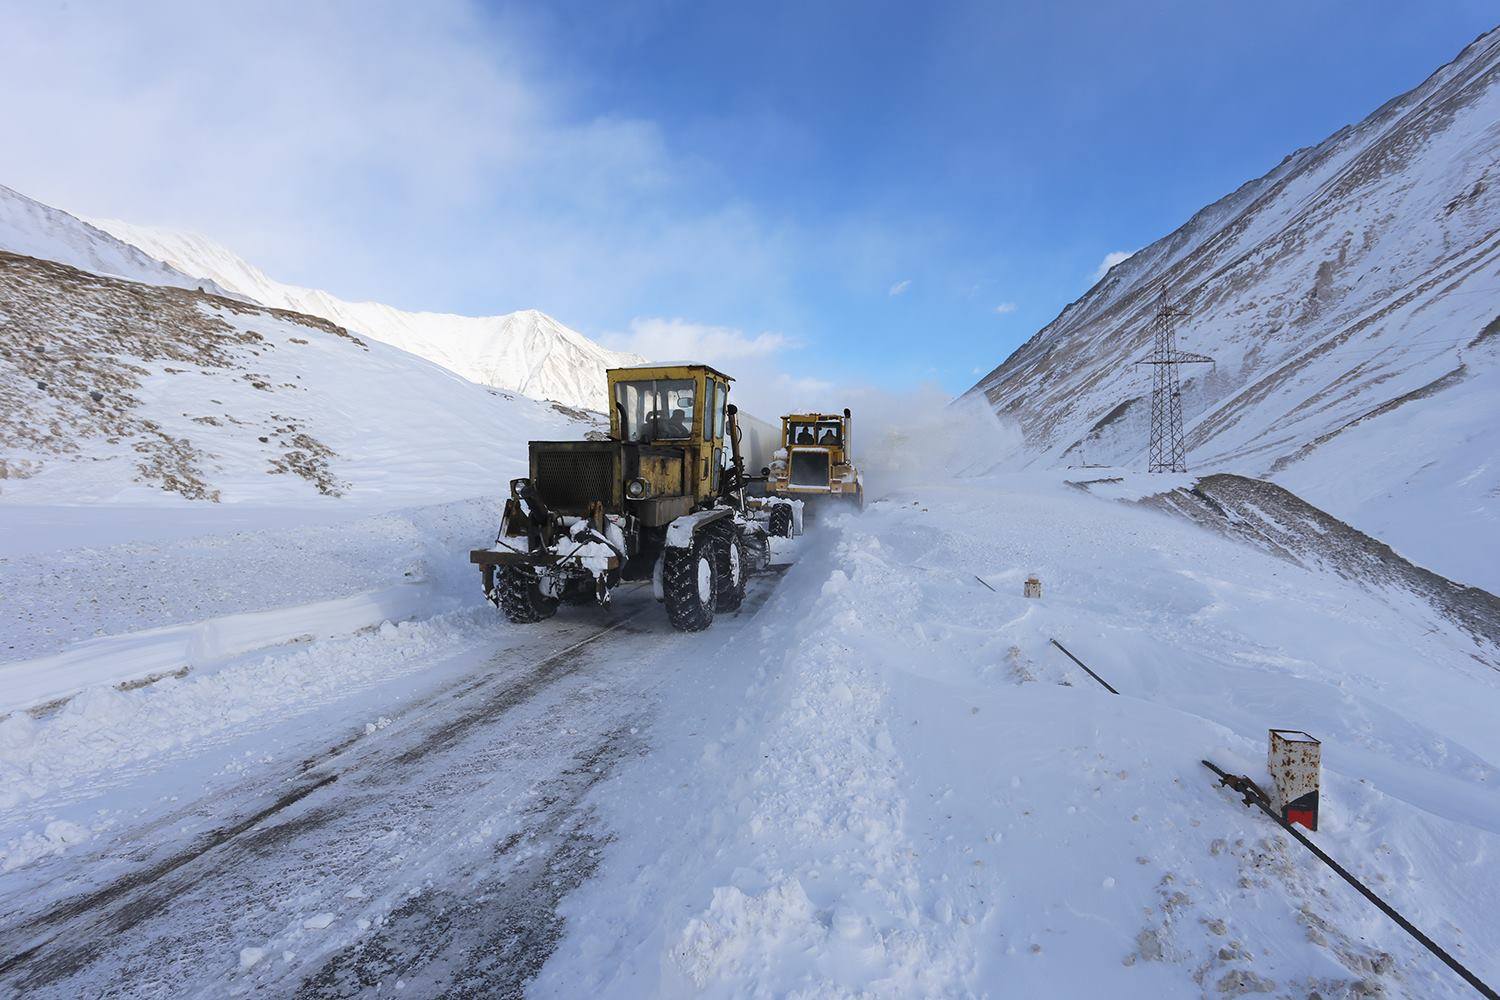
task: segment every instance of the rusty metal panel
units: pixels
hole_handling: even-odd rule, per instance
[[[1300,823],[1309,829],[1317,831],[1321,761],[1321,744],[1317,739],[1302,731],[1273,729],[1269,731],[1268,769],[1272,779],[1274,804],[1288,823]]]
[[[683,472],[683,454],[681,450],[653,449],[644,449],[640,451],[638,462],[638,475],[647,482],[651,496],[676,496],[685,494]]]

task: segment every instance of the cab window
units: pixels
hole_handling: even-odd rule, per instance
[[[614,402],[621,440],[637,442],[686,439],[691,436],[696,407],[694,380],[689,379],[679,380],[644,380],[616,383]]]
[[[798,445],[815,445],[837,447],[842,445],[842,428],[839,420],[826,420],[824,421],[796,421],[791,423],[789,429],[789,444]]]
[[[714,416],[720,403],[720,393],[718,383],[712,379],[708,379],[706,383],[705,400],[706,398],[705,418],[703,422],[704,441],[711,441],[716,439]]]

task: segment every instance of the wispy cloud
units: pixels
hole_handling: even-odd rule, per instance
[[[890,287],[888,294],[892,297],[901,295],[908,291],[912,284],[911,279],[904,279],[897,282]]]
[[[1093,281],[1097,282],[1103,279],[1110,269],[1133,256],[1136,251],[1115,251],[1107,254],[1103,259],[1093,277]]]
[[[750,335],[739,329],[699,323],[679,318],[644,317],[633,320],[628,331],[622,334],[610,334],[603,338],[613,348],[642,355],[650,361],[699,360],[718,365],[779,354],[797,346],[793,339],[781,333],[768,331]]]
[[[773,209],[741,198],[713,163],[675,146],[667,130],[651,118],[587,111],[555,67],[530,17],[505,14],[478,0],[334,0],[313,4],[272,0],[253,18],[228,7],[161,0],[144,5],[6,5],[0,70],[0,135],[28,138],[0,152],[1,183],[76,214],[203,232],[282,279],[409,308],[469,312],[538,307],[590,332],[618,326],[666,300],[676,309],[775,314],[810,263],[881,280],[898,243],[873,221],[856,230],[829,219],[810,235]]]
[[[1015,312],[1018,308],[1016,302],[1004,302],[994,307],[994,312],[999,315],[1006,315]]]

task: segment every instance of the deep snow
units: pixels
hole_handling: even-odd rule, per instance
[[[1465,996],[1468,989],[1360,898],[1212,781],[1199,758],[1263,779],[1267,728],[1302,727],[1324,740],[1324,821],[1317,840],[1484,975],[1499,975],[1500,929],[1491,906],[1500,876],[1488,860],[1500,846],[1493,717],[1500,677],[1471,637],[1397,594],[1368,592],[1335,575],[1310,572],[1150,510],[1130,509],[1067,487],[1057,473],[892,492],[862,517],[845,517],[817,554],[796,565],[765,611],[755,646],[679,693],[662,715],[678,719],[677,737],[598,792],[603,820],[622,830],[594,878],[565,902],[570,931],[532,992],[546,996],[765,995],[1219,996],[1262,986],[1278,995]],[[1056,636],[1123,692],[1111,697],[1047,643]],[[1041,601],[1023,599],[1020,584],[1032,572],[1045,583]]]
[[[420,991],[528,978],[531,996],[1220,996],[1264,988],[1275,995],[1465,997],[1466,988],[1359,897],[1211,780],[1199,757],[1263,779],[1266,728],[1301,727],[1324,740],[1323,845],[1486,978],[1500,977],[1494,854],[1500,844],[1493,724],[1500,681],[1490,649],[1410,593],[1295,564],[1134,501],[1179,481],[1089,470],[1098,483],[1082,489],[1053,472],[892,487],[863,514],[826,517],[785,576],[758,582],[765,605],[698,637],[672,634],[649,596],[621,608],[642,613],[539,682],[522,680],[537,663],[609,622],[595,609],[566,609],[543,627],[511,628],[480,601],[461,549],[488,528],[483,504],[451,505],[357,528],[354,539],[399,523],[392,549],[425,555],[436,599],[408,623],[248,652],[128,691],[96,685],[55,710],[0,721],[0,762],[9,792],[1,831],[0,942],[32,940],[19,926],[66,897],[138,876],[149,860],[176,857],[271,794],[337,779],[138,893],[158,891],[162,906],[141,928],[111,931],[108,905],[61,927],[73,936],[100,935],[101,951],[0,971],[0,981],[62,991],[114,979],[124,993],[171,985],[210,994],[403,982]],[[1047,644],[1055,636],[1123,692],[1111,697]],[[370,571],[372,587],[396,582],[400,558]],[[1044,581],[1040,601],[1020,596],[1030,573]],[[482,706],[519,683],[502,712]],[[401,781],[398,811],[376,805]]]

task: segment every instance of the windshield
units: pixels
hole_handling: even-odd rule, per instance
[[[842,433],[841,422],[837,420],[826,420],[824,421],[792,421],[789,427],[789,444],[798,445],[807,445],[840,446],[842,442]]]
[[[614,403],[622,440],[640,442],[687,438],[691,436],[695,412],[695,392],[693,379],[679,380],[650,380],[616,383]]]

